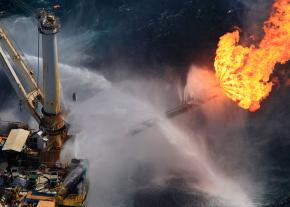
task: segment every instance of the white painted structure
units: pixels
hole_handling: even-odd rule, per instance
[[[48,148],[53,147],[57,149],[62,147],[64,135],[65,127],[64,121],[61,114],[60,82],[59,75],[58,57],[57,46],[57,40],[56,35],[60,28],[59,22],[57,18],[53,15],[45,11],[41,11],[38,16],[39,26],[38,24],[39,31],[42,37],[42,45],[43,67],[43,94],[44,98],[43,105],[43,110],[42,110],[44,117],[42,124],[44,128],[44,130],[48,135],[49,139]]]
[[[39,23],[39,31],[42,36],[42,45],[43,67],[43,85],[44,103],[43,108],[46,113],[53,115],[57,115],[61,112],[60,93],[59,70],[58,61],[57,40],[56,35],[59,30],[59,25],[58,21],[55,16],[49,14],[45,12],[42,13],[44,14],[40,14]]]
[[[5,151],[12,151],[21,152],[23,148],[30,133],[29,131],[22,129],[12,129],[4,145],[2,150]]]

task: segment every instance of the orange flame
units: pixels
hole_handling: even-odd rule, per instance
[[[283,64],[290,59],[290,54],[289,50],[290,46],[290,0],[276,0],[273,6],[271,16],[264,24],[264,37],[258,46],[253,45],[246,47],[239,45],[240,35],[238,30],[231,33],[226,34],[221,37],[219,42],[214,65],[216,71],[216,75],[226,95],[244,109],[248,109],[253,112],[260,108],[260,102],[268,96],[272,89],[273,84],[269,79],[277,63]]]

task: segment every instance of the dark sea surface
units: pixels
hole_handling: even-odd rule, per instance
[[[83,56],[76,59],[70,60],[70,53],[60,54],[60,59],[68,62],[72,61],[75,65],[88,67],[100,72],[110,80],[125,79],[128,73],[139,74],[162,79],[168,72],[176,74],[184,81],[189,67],[192,63],[204,65],[213,68],[216,46],[221,35],[238,27],[244,28],[243,37],[253,33],[261,34],[262,23],[267,17],[271,1],[217,0],[61,0],[57,1],[29,0],[24,1],[32,7],[28,9],[14,6],[9,0],[0,0],[0,9],[3,18],[15,15],[24,16],[29,16],[39,8],[51,8],[52,5],[61,4],[61,8],[56,13],[61,19],[63,35],[86,47],[79,47]],[[255,172],[257,183],[261,182],[262,176],[266,183],[265,197],[261,206],[265,206],[276,201],[282,201],[290,196],[290,89],[284,86],[281,78],[282,86],[274,88],[269,99],[263,102],[263,107],[258,112],[250,114],[246,125],[247,137],[244,144],[249,146],[258,144],[260,151],[256,154],[245,148],[245,154],[251,153],[254,159],[259,161],[259,165],[251,166],[251,159],[236,165],[245,166],[251,171]],[[138,207],[205,206],[202,196],[189,194],[184,189],[178,189],[175,184],[174,187],[138,192],[134,199],[134,206]],[[11,95],[11,88],[7,79],[1,77],[0,88],[0,99]],[[276,70],[281,69],[289,71],[289,63],[283,66],[277,66]],[[126,66],[126,74],[122,73],[116,65]],[[72,46],[67,45],[63,49],[60,42],[60,50],[71,50]],[[75,57],[72,49],[71,57]],[[230,157],[231,150],[227,149]]]

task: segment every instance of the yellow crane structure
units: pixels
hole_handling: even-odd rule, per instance
[[[38,22],[38,31],[42,38],[43,79],[42,87],[39,86],[35,78],[33,70],[29,66],[22,55],[8,35],[6,30],[2,24],[0,27],[0,61],[7,76],[10,82],[20,99],[25,105],[30,113],[39,124],[39,129],[44,132],[48,139],[48,143],[41,156],[43,162],[52,163],[59,159],[59,154],[64,142],[67,138],[67,132],[66,127],[61,108],[60,85],[57,46],[57,41],[56,34],[59,32],[60,26],[58,19],[52,14],[42,9],[37,16]]]

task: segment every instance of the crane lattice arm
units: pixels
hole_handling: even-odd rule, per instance
[[[34,78],[33,72],[26,63],[23,57],[13,42],[9,37],[4,27],[0,25],[0,63],[2,63],[4,70],[18,96],[25,104],[34,118],[36,119],[39,124],[40,128],[48,139],[46,150],[58,155],[54,158],[55,160],[59,159],[59,153],[63,145],[64,141],[68,138],[67,133],[67,128],[64,119],[62,115],[61,106],[60,83],[57,48],[57,39],[56,34],[60,31],[60,26],[58,18],[52,14],[42,9],[37,15],[38,27],[38,31],[41,36],[42,42],[43,76],[42,91],[40,88]],[[40,102],[42,106],[41,110],[36,104]],[[51,157],[45,157],[49,161]]]
[[[26,63],[23,58],[19,51],[17,50],[12,41],[7,34],[3,26],[0,26],[0,60],[4,70],[9,79],[9,80],[20,99],[24,102],[29,109],[34,118],[40,123],[41,119],[41,115],[37,111],[36,107],[36,103],[39,102],[43,103],[43,96],[41,91],[37,84],[33,75],[33,72]]]

